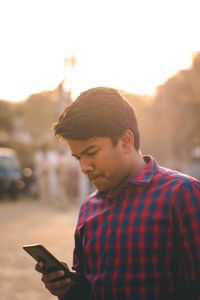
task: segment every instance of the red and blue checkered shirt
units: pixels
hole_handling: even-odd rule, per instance
[[[76,284],[64,299],[79,299],[78,297],[73,298],[73,293],[79,289],[81,299],[104,300],[132,300],[157,300],[200,299],[200,182],[189,176],[158,166],[152,157],[145,156],[146,166],[137,177],[130,179],[117,194],[96,192],[86,199],[81,208],[75,235],[74,270],[83,276],[89,284],[86,295]]]

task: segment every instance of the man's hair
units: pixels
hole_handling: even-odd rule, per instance
[[[120,137],[125,130],[128,129],[132,131],[134,135],[134,146],[136,150],[139,150],[140,144],[140,138],[136,116],[133,108],[119,91],[115,89],[106,87],[98,87],[87,90],[81,93],[73,103],[66,107],[64,111],[60,116],[57,122],[53,125],[55,136],[59,139],[85,140],[94,137],[110,137],[114,145],[116,145]]]

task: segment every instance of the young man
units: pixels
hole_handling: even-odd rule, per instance
[[[75,233],[75,244],[73,270],[82,277],[77,282],[63,276],[65,272],[61,271],[41,275],[47,289],[63,300],[71,299],[114,300],[157,300],[200,299],[200,182],[193,178],[159,166],[151,156],[141,156],[140,149],[139,132],[136,117],[133,109],[117,90],[109,88],[99,87],[84,92],[69,106],[65,110],[54,127],[56,136],[69,144],[72,154],[79,162],[81,170],[96,187],[97,191],[88,197],[82,204]],[[39,272],[43,272],[43,266],[41,262],[35,267]]]

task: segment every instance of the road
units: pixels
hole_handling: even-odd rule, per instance
[[[44,288],[39,274],[34,270],[35,262],[22,248],[23,244],[41,243],[55,255],[59,260],[67,262],[70,267],[72,263],[72,256],[74,240],[73,235],[78,213],[78,208],[63,209],[50,205],[41,203],[37,200],[23,199],[24,200],[13,202],[0,202],[0,264],[1,268],[0,277],[0,300],[20,300],[24,299],[33,300],[52,300],[57,298],[52,295]]]

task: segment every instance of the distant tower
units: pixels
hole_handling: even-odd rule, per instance
[[[70,57],[65,57],[64,61],[63,72],[62,76],[63,78],[59,85],[58,84],[57,91],[59,99],[58,112],[58,113],[62,112],[66,106],[72,102],[72,96],[71,98],[72,90],[72,82],[73,72],[76,62],[75,57],[73,56],[68,56]]]

